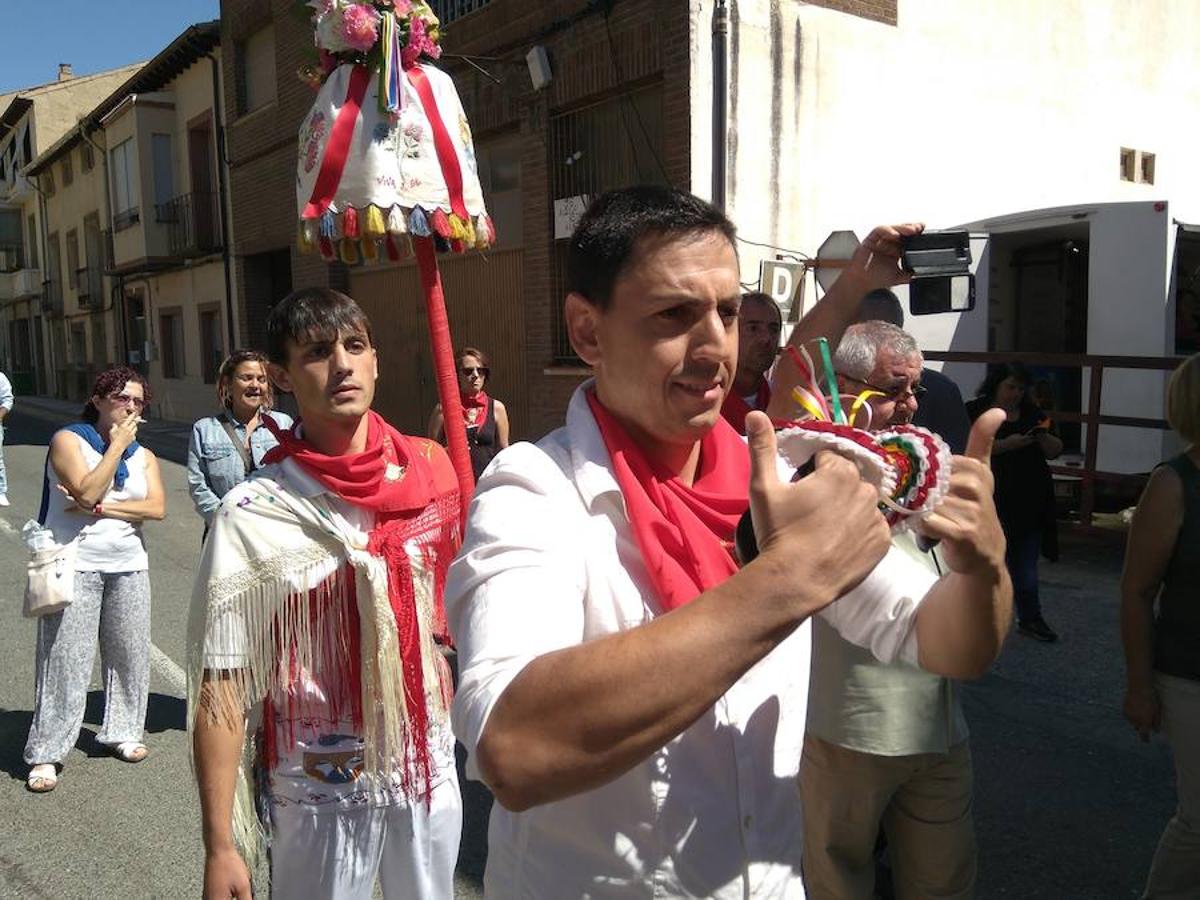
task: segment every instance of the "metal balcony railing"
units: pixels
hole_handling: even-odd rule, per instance
[[[482,8],[488,4],[491,0],[432,0],[431,5],[443,26]]]
[[[156,207],[156,219],[167,226],[169,251],[171,255],[184,257],[201,255],[221,249],[222,243],[219,196],[216,192],[184,194]]]

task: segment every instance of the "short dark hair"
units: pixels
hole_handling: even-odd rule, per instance
[[[861,300],[856,322],[860,323],[870,321],[884,321],[901,329],[904,325],[904,315],[901,302],[894,292],[886,288],[877,288],[868,292]]]
[[[88,399],[80,413],[84,421],[94,425],[99,419],[99,411],[92,401],[92,397],[108,397],[119,391],[130,381],[136,382],[142,386],[144,400],[147,408],[152,398],[152,389],[147,379],[139,372],[127,366],[115,366],[100,372],[93,383]]]
[[[774,311],[781,324],[782,324],[782,311],[778,303],[769,295],[763,292],[755,291],[753,292],[746,292],[742,294],[741,301],[743,306],[750,303],[759,303],[767,306]]]
[[[347,332],[364,332],[373,347],[374,343],[369,318],[350,296],[324,286],[294,290],[271,309],[266,322],[266,350],[268,359],[277,365],[286,366],[288,361],[288,339],[298,344],[316,340],[331,340]]]
[[[693,236],[715,231],[735,245],[736,228],[725,215],[710,204],[684,191],[653,185],[643,185],[608,191],[594,200],[577,226],[569,242],[567,265],[567,289],[584,297],[595,306],[604,309],[610,304],[614,284],[635,256],[639,240],[650,235]]]

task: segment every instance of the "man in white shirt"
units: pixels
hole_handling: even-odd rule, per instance
[[[189,630],[189,718],[203,825],[205,900],[251,900],[250,875],[269,835],[271,896],[335,900],[370,897],[377,880],[385,898],[439,900],[451,896],[461,829],[461,805],[448,718],[450,671],[439,649],[438,590],[458,543],[458,489],[448,456],[434,441],[401,434],[371,409],[378,369],[370,322],[352,298],[325,287],[296,290],[274,306],[265,323],[270,377],[297,401],[302,421],[287,431],[267,421],[279,443],[263,460],[264,465],[225,496],[212,521],[199,565]]]
[[[596,374],[572,398],[565,426],[535,445],[518,444],[501,453],[478,486],[462,551],[452,566],[445,594],[462,673],[452,721],[469,754],[468,773],[488,783],[498,799],[490,824],[486,891],[504,897],[801,897],[801,818],[795,783],[807,700],[809,617],[827,606],[838,630],[887,660],[904,659],[945,674],[976,674],[992,662],[1007,627],[1011,597],[986,463],[961,458],[949,499],[925,527],[946,544],[951,573],[936,582],[890,546],[876,496],[846,459],[822,453],[813,474],[795,484],[780,479],[773,432],[761,411],[748,415],[750,455],[719,411],[736,369],[739,284],[733,225],[707,203],[673,189],[645,187],[610,192],[595,201],[571,239],[566,322],[573,347]],[[920,226],[876,229],[839,281],[854,303],[871,287],[898,281],[899,236]],[[738,572],[729,556],[734,526],[749,503],[761,554]],[[981,425],[975,455],[984,454],[998,421],[990,416]]]

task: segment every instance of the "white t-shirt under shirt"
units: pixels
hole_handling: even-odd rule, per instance
[[[56,487],[60,481],[48,458],[45,465],[45,476],[49,483],[45,526],[53,532],[56,544],[65,545],[77,537],[75,565],[77,571],[95,571],[106,573],[142,571],[148,569],[148,559],[143,540],[141,525],[103,516],[98,518],[85,514],[67,511],[68,498]],[[147,451],[140,447],[125,461],[129,474],[119,491],[111,483],[101,505],[120,501],[145,499],[148,491],[146,472]],[[78,442],[84,460],[89,470],[95,469],[103,458],[82,436],[71,433]]]
[[[298,669],[286,697],[272,696],[271,703],[276,753],[276,763],[267,774],[266,793],[272,805],[296,807],[316,813],[335,812],[348,807],[404,806],[409,802],[396,774],[388,785],[369,786],[362,780],[364,740],[347,712],[350,700],[345,692],[352,686],[332,682],[324,673]],[[331,494],[291,459],[263,470],[287,489],[305,498],[325,493],[339,525],[359,535],[363,546],[376,521],[374,513]],[[213,625],[206,642],[204,666],[209,669],[232,669],[242,664],[244,637],[239,627]],[[430,722],[429,741],[433,765],[430,789],[456,775],[453,740],[449,725]],[[350,564],[331,558],[323,577],[334,577],[339,565]],[[224,500],[222,505],[239,502],[239,487],[235,487]],[[353,604],[353,575],[345,580],[351,585],[346,601]],[[291,583],[296,591],[304,588],[298,580]],[[289,722],[287,710],[295,712]]]

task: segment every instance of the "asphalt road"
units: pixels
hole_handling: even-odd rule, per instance
[[[1169,752],[1161,741],[1142,746],[1118,714],[1123,680],[1116,610],[1120,547],[1066,541],[1063,562],[1043,567],[1045,617],[1064,635],[1060,643],[1046,646],[1014,635],[992,674],[964,690],[976,771],[976,822],[981,850],[978,897],[1060,900],[1137,897],[1157,838],[1175,803]],[[18,413],[9,420],[5,448],[12,506],[0,512],[0,707],[0,898],[199,897],[202,861],[198,810],[185,747],[183,686],[178,665],[183,662],[186,612],[199,546],[200,525],[191,510],[178,457],[179,441],[163,434],[163,469],[168,495],[168,520],[145,526],[152,566],[154,655],[147,739],[153,755],[141,765],[122,764],[94,745],[101,714],[101,696],[95,679],[82,734],[55,793],[37,796],[24,791],[26,767],[20,758],[32,710],[34,623],[19,616],[25,556],[16,531],[36,511],[45,446],[54,423]],[[478,898],[485,854],[487,794],[479,785],[465,785],[467,817],[457,885],[459,898]]]

